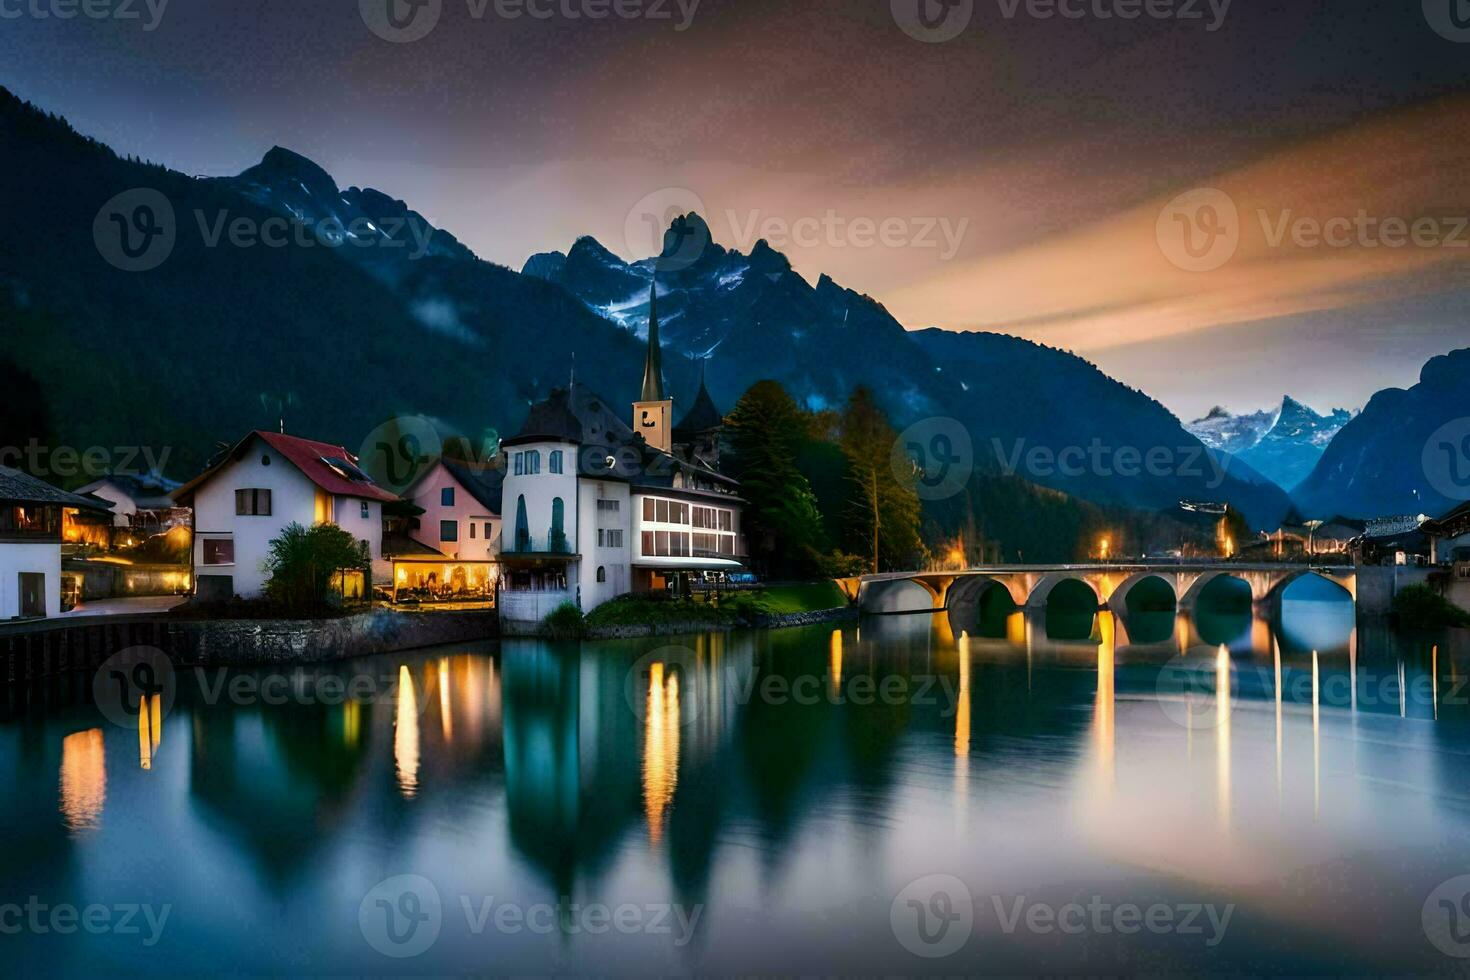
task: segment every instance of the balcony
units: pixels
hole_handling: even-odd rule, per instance
[[[502,558],[554,558],[569,559],[577,557],[564,533],[555,532],[547,535],[537,536],[526,534],[515,534],[506,538],[501,553]]]

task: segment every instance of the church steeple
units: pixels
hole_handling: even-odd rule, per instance
[[[649,308],[648,344],[640,402],[659,402],[665,400],[657,306],[657,284],[655,275],[651,290]]]
[[[649,308],[648,345],[641,397],[634,405],[634,431],[642,435],[649,446],[666,453],[672,450],[673,402],[665,395],[657,306],[657,286],[656,275],[651,290]]]

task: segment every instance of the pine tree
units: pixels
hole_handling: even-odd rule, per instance
[[[924,548],[919,533],[921,510],[912,475],[893,463],[898,436],[866,387],[858,386],[851,394],[841,422],[841,446],[847,461],[850,490],[848,507],[850,547],[869,558],[871,569],[914,567]]]

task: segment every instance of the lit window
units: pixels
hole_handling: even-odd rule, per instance
[[[207,566],[228,565],[234,563],[234,543],[232,539],[204,539],[203,544],[203,564]]]

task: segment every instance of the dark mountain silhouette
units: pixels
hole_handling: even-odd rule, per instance
[[[1387,389],[1376,393],[1362,412],[1338,432],[1309,476],[1296,489],[1292,497],[1304,517],[1327,517],[1338,514],[1357,517],[1423,513],[1436,517],[1470,498],[1470,347],[1431,359],[1424,367],[1418,384],[1408,389]]]

